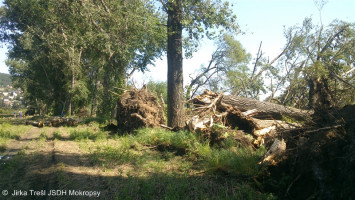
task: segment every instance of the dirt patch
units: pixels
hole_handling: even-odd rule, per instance
[[[140,90],[132,90],[124,92],[121,97],[118,103],[117,114],[117,125],[120,130],[127,131],[131,131],[138,128],[145,127],[158,127],[162,124],[165,124],[164,113],[164,106],[158,102],[158,98],[144,89]]]

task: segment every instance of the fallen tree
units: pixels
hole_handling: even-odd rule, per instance
[[[225,105],[231,106],[237,109],[242,112],[252,111],[251,115],[255,118],[262,119],[273,119],[278,120],[282,119],[282,116],[286,116],[293,119],[298,120],[305,120],[310,119],[310,117],[313,113],[313,111],[307,110],[303,110],[285,106],[268,102],[265,102],[236,96],[228,95],[221,95],[220,101]],[[215,99],[217,94],[212,92],[206,89],[203,94],[192,99],[191,100],[195,106],[204,105],[211,103],[211,99]]]
[[[32,125],[41,128],[45,126],[48,127],[52,127],[69,126],[76,126],[78,125],[80,121],[72,118],[54,117],[46,120],[42,119],[32,120],[26,120],[25,124],[28,125]]]
[[[189,101],[193,103],[194,108],[192,111],[193,116],[189,122],[188,120],[188,127],[190,131],[208,132],[214,124],[220,124],[232,130],[238,129],[238,131],[242,131],[246,136],[251,135],[253,139],[251,144],[258,148],[261,145],[265,145],[268,149],[275,145],[275,140],[277,140],[277,131],[281,131],[292,130],[300,126],[296,123],[290,123],[280,120],[276,120],[271,117],[275,115],[270,107],[277,107],[278,105],[269,103],[265,104],[262,102],[243,98],[239,101],[238,97],[233,98],[238,100],[231,101],[229,96],[212,92],[206,89],[203,94],[195,97]],[[282,151],[273,151],[275,150],[268,151],[269,156],[266,156],[263,161],[274,163],[279,159],[286,148],[286,143],[282,140],[279,141],[283,141],[280,150]],[[280,106],[280,110],[284,113],[288,114],[298,112],[297,109],[287,108],[281,109],[285,106]],[[267,119],[259,119],[254,117],[260,117],[262,114],[267,115],[273,120]],[[296,116],[305,115],[304,111],[299,111],[301,114]],[[240,103],[237,105],[243,105],[242,110],[240,106],[236,106],[236,102]],[[268,104],[269,108],[261,107]],[[289,109],[289,113],[285,111]]]
[[[266,102],[235,96],[227,95],[223,95],[222,102],[223,103],[233,106],[237,107],[240,111],[244,112],[245,111],[256,109],[257,111],[253,116],[253,117],[261,119],[282,119],[282,116],[286,116],[298,120],[303,120],[308,119],[311,114],[313,114],[313,111],[306,110],[302,110],[277,104]]]
[[[330,124],[317,123],[317,119],[325,116],[319,116],[319,112],[310,116],[311,112],[296,109],[263,102],[206,91],[201,95],[190,100],[194,107],[189,125],[190,131],[202,132],[209,136],[212,144],[223,140],[224,134],[237,128],[239,133],[237,140],[241,141],[246,136],[252,136],[252,144],[256,149],[261,145],[265,146],[266,151],[259,164],[267,167],[267,173],[256,178],[256,182],[261,181],[265,190],[275,194],[282,199],[347,199],[355,194],[353,188],[355,139],[354,134],[355,128],[355,105],[348,105],[341,109],[334,108],[322,111],[329,117]],[[288,123],[284,121],[275,119],[282,119],[282,115],[303,121],[302,125],[297,123]],[[222,130],[220,135],[212,137],[215,132],[213,127],[220,124],[228,128]],[[269,117],[275,120],[264,120]]]

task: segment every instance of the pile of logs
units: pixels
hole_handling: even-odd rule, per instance
[[[45,126],[50,127],[70,126],[77,126],[79,122],[78,120],[72,118],[68,118],[56,117],[46,120],[42,120],[36,121],[32,120],[28,120],[24,123],[27,125],[32,125],[41,128]]]

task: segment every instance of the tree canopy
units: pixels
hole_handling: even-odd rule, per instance
[[[1,9],[1,39],[10,45],[9,57],[7,64],[15,82],[29,94],[28,98],[35,104],[42,102],[53,114],[58,114],[64,111],[68,114],[85,106],[96,110],[98,105],[102,105],[99,113],[109,116],[115,105],[115,99],[109,91],[114,87],[125,87],[127,77],[134,71],[139,70],[144,71],[148,65],[156,58],[161,56],[165,48],[165,27],[161,25],[163,20],[151,2],[142,0],[128,1],[77,1],[71,2],[62,0],[58,1],[44,0],[36,1],[32,0],[28,1],[15,0],[17,1],[4,1],[4,5]]]
[[[300,107],[316,109],[320,106],[343,106],[355,101],[354,97],[355,92],[353,67],[355,62],[355,53],[354,49],[355,41],[355,28],[354,24],[336,20],[327,26],[313,24],[311,18],[306,18],[301,26],[295,26],[290,28],[285,31],[285,36],[289,44],[287,51],[281,59],[279,65],[285,74],[280,80],[286,87],[282,94],[280,99],[283,104]]]

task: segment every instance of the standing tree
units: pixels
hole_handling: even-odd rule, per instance
[[[127,78],[126,71],[140,70],[144,71],[155,58],[160,56],[165,48],[165,29],[162,25],[162,19],[155,10],[152,3],[144,0],[121,1],[105,0],[98,1],[90,0],[86,1],[46,0],[5,0],[0,15],[1,39],[9,44],[9,59],[7,63],[14,78],[20,82],[23,89],[30,94],[28,98],[37,104],[44,104],[55,114],[59,114],[64,111],[69,114],[91,104],[94,111],[98,109],[96,105],[102,104],[101,115],[110,116],[116,103],[115,96],[111,95],[109,91],[112,87],[124,87]]]
[[[185,1],[179,0],[160,0],[164,11],[168,14],[167,27],[168,47],[167,51],[168,57],[168,76],[167,80],[168,88],[168,125],[172,127],[180,127],[184,126],[184,106],[183,83],[183,45],[185,48],[185,53],[188,57],[198,48],[198,41],[206,35],[210,39],[214,38],[219,27],[223,27],[231,31],[237,31],[238,29],[235,23],[236,16],[233,15],[228,2],[221,3],[223,2],[220,0],[202,0],[204,1],[190,0]],[[183,39],[183,30],[186,30],[187,37]]]

